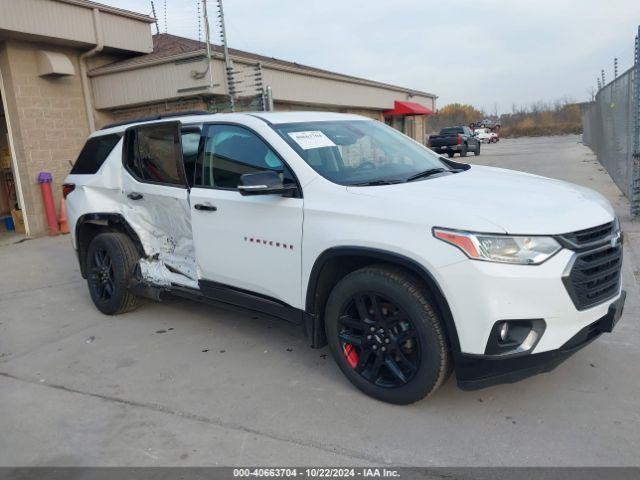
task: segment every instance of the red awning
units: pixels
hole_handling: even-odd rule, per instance
[[[384,116],[414,115],[431,115],[435,113],[433,111],[418,103],[412,102],[399,101],[395,101],[393,110],[384,111]]]

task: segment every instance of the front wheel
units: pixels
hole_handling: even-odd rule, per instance
[[[478,143],[475,150],[474,151],[474,155],[479,157],[481,148],[481,144],[479,141]]]
[[[397,268],[381,265],[361,269],[349,274],[336,285],[329,298],[325,311],[325,328],[330,349],[340,369],[355,386],[368,395],[383,401],[396,404],[407,404],[415,402],[431,394],[445,382],[451,371],[451,363],[444,328],[432,301],[418,279],[409,273]]]
[[[461,148],[460,155],[460,157],[466,157],[468,152],[468,146],[467,144],[463,144]]]

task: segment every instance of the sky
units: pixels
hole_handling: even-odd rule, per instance
[[[620,74],[632,66],[635,36],[640,22],[640,0],[455,0],[261,0],[224,0],[225,18],[229,46],[235,48],[329,70],[433,93],[438,96],[437,105],[441,107],[449,103],[469,103],[490,113],[510,113],[514,105],[521,106],[540,101],[552,102],[564,98],[574,101],[588,101],[603,68],[607,83],[613,78],[613,58],[617,56]],[[165,28],[164,15],[165,0],[154,0],[161,31],[198,39],[197,0],[166,0],[167,20]],[[106,4],[143,13],[151,13],[150,0],[101,0]],[[213,42],[218,43],[218,28],[215,22],[215,0],[208,0]]]

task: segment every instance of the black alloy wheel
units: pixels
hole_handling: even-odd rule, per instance
[[[365,267],[350,273],[340,280],[333,289],[326,304],[324,313],[325,331],[330,350],[340,369],[351,383],[369,396],[394,404],[408,404],[419,400],[433,393],[446,381],[452,370],[452,365],[446,333],[434,300],[422,280],[410,272],[392,265],[380,264]]]
[[[408,383],[416,374],[421,358],[420,342],[416,330],[407,314],[397,305],[381,295],[371,292],[355,294],[347,303],[338,320],[338,334],[341,344],[341,348],[351,367],[361,376],[375,385],[386,388],[394,388]]]
[[[129,287],[135,280],[135,273],[140,257],[140,253],[131,239],[125,234],[118,232],[99,233],[90,243],[85,258],[85,271],[90,295],[96,307],[104,314],[111,315],[123,313],[135,309],[140,303],[140,298],[134,295]]]
[[[108,301],[113,297],[115,290],[114,267],[112,260],[106,249],[102,248],[98,248],[93,251],[93,255],[91,259],[92,264],[88,273],[91,285],[99,299],[103,301]]]

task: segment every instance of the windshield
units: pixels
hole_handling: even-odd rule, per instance
[[[316,172],[333,182],[343,185],[357,185],[393,183],[405,182],[418,174],[428,171],[434,174],[453,170],[430,150],[418,144],[397,131],[380,122],[367,120],[334,121],[310,122],[275,125],[272,126]]]

